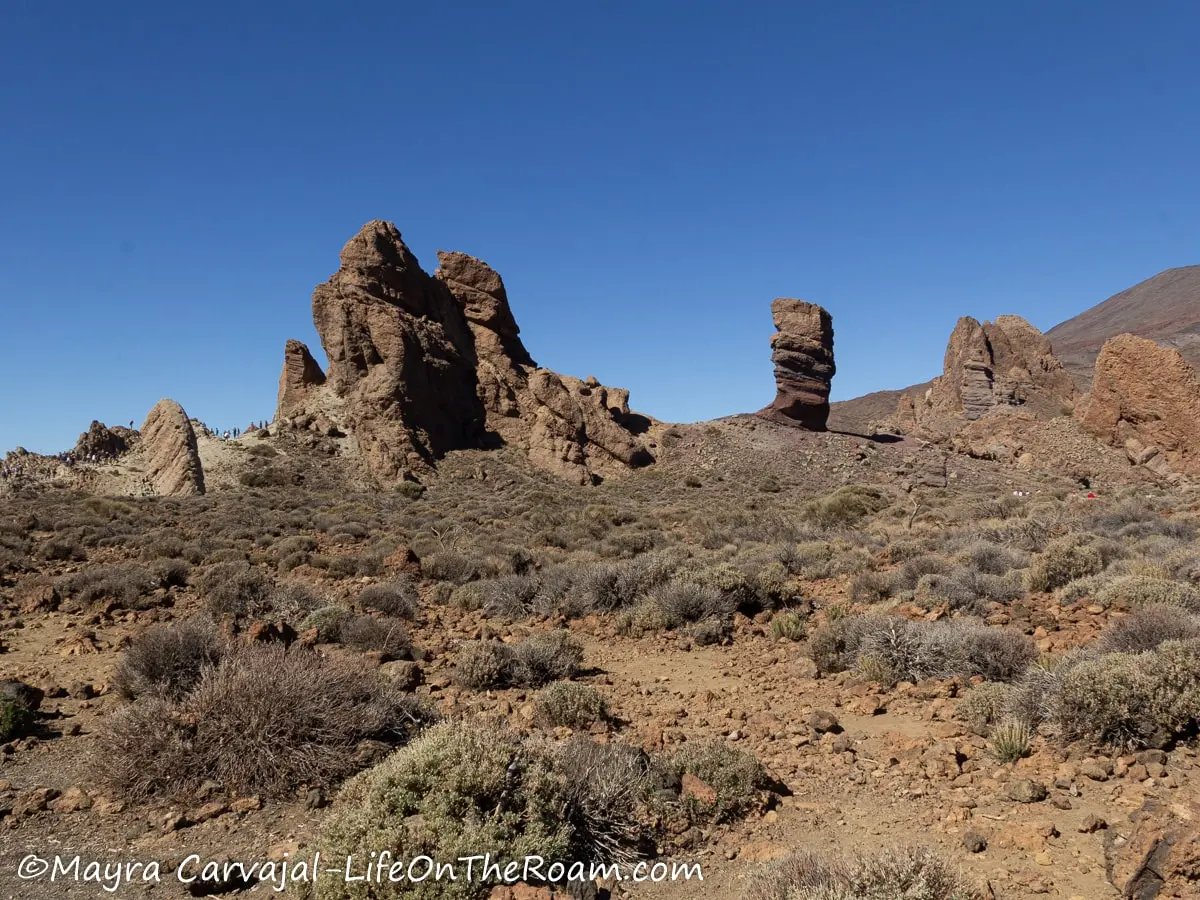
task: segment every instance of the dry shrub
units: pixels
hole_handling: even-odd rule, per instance
[[[377,652],[388,658],[399,658],[408,654],[413,647],[407,627],[404,622],[396,618],[362,615],[350,618],[341,623],[339,639],[344,645],[362,651],[372,651]]]
[[[554,681],[573,678],[579,673],[583,658],[583,646],[566,629],[558,631],[534,634],[512,645],[514,683],[532,687],[539,687]]]
[[[852,526],[865,517],[880,511],[888,506],[890,501],[883,491],[874,487],[863,485],[845,485],[825,496],[808,504],[804,510],[806,517],[820,528],[844,528]]]
[[[96,606],[124,609],[141,609],[147,607],[147,599],[157,585],[157,581],[148,570],[139,566],[126,564],[117,564],[86,569],[60,580],[60,592],[69,599],[63,604],[66,611],[78,611]]]
[[[362,852],[360,847],[403,847],[406,856],[450,860],[488,851],[494,859],[518,859],[536,855],[548,860],[623,862],[636,858],[642,835],[640,811],[650,780],[644,756],[631,748],[595,747],[582,742],[561,746],[466,721],[435,726],[403,749],[348,783],[322,830],[318,847],[329,858]],[[490,893],[490,884],[460,879],[412,883],[381,883],[371,889],[375,899],[476,900]],[[359,897],[354,885],[331,881],[327,900],[348,900]]]
[[[760,805],[771,782],[766,771],[756,757],[717,740],[702,740],[685,742],[674,755],[670,763],[677,775],[692,774],[714,791],[715,803],[704,804],[693,798],[689,803],[689,815],[696,821],[717,823],[735,818]]]
[[[365,588],[358,594],[358,602],[363,608],[375,610],[388,616],[411,620],[415,619],[418,606],[418,595],[414,585],[410,579],[398,579],[389,583],[372,585]]]
[[[1200,637],[1200,618],[1178,606],[1168,604],[1156,603],[1138,609],[1111,624],[1101,636],[1096,645],[1097,651],[1103,653],[1138,653],[1155,649],[1166,641],[1190,639]]]
[[[872,679],[887,683],[959,676],[981,675],[991,681],[1008,681],[1022,674],[1037,657],[1036,647],[1021,633],[958,620],[935,622],[915,622],[889,615],[838,618],[817,630],[810,641],[809,652],[822,675],[855,667]]]
[[[352,612],[344,607],[333,605],[318,608],[305,617],[300,626],[301,632],[316,630],[316,640],[320,643],[336,643],[341,641],[343,627],[354,617]]]
[[[1138,653],[1114,653],[1083,659],[1070,667],[1057,678],[1057,691],[1053,698],[1051,721],[1061,738],[1121,748],[1165,745],[1181,734],[1194,731],[1200,718],[1200,640],[1165,642],[1153,651]]]
[[[576,729],[586,728],[608,719],[610,714],[607,700],[599,691],[587,685],[566,681],[557,681],[540,690],[534,700],[536,719],[545,726],[564,726]]]
[[[858,855],[849,859],[828,859],[801,851],[769,865],[753,876],[742,900],[984,900],[986,895],[929,849],[908,848]]]
[[[357,660],[328,658],[308,650],[259,645],[224,657],[219,665],[205,671],[193,691],[176,702],[150,693],[108,716],[99,731],[92,761],[100,781],[110,789],[135,798],[161,794],[185,798],[211,778],[231,793],[291,796],[303,785],[326,785],[347,776],[357,767],[355,748],[366,737],[399,743],[422,718],[416,698],[381,679],[375,671]]]
[[[1012,685],[996,682],[984,682],[971,689],[958,704],[955,711],[955,717],[966,723],[973,733],[987,737],[993,726],[1005,719],[1013,694],[1014,689]]]
[[[1100,605],[1122,609],[1131,609],[1152,604],[1168,604],[1200,612],[1200,589],[1186,583],[1139,575],[1124,575],[1116,578],[1101,588],[1095,596]]]
[[[735,607],[734,602],[729,595],[724,594],[712,585],[673,581],[653,588],[647,596],[661,611],[663,622],[667,628],[674,628],[712,618],[727,619],[732,617]]]
[[[259,618],[270,613],[271,609],[270,599],[274,585],[271,578],[261,571],[244,562],[230,561],[207,566],[196,579],[196,587],[207,602],[213,614],[219,616],[228,615],[238,618]]]
[[[1027,586],[1033,592],[1048,592],[1064,586],[1070,582],[1087,576],[1099,574],[1104,569],[1104,559],[1099,549],[1083,542],[1079,536],[1068,535],[1051,541],[1037,557],[1027,573]]]
[[[554,681],[569,679],[578,674],[583,658],[582,645],[565,630],[531,635],[514,644],[505,644],[494,641],[482,641],[465,644],[459,652],[454,669],[454,680],[462,686],[477,690],[496,689],[517,686],[540,687]]]
[[[177,700],[191,691],[206,671],[218,665],[226,652],[226,642],[208,620],[193,619],[175,624],[154,624],[135,639],[123,654],[114,677],[114,688],[129,701],[145,694],[160,694],[171,700]]]

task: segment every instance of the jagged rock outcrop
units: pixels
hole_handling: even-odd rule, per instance
[[[1200,475],[1200,382],[1195,371],[1176,349],[1158,346],[1153,340],[1126,334],[1112,338],[1104,344],[1097,359],[1090,396],[1078,406],[1077,417],[1086,430],[1108,445],[1124,449],[1134,464],[1144,465],[1160,474]]]
[[[205,493],[204,477],[194,430],[184,410],[174,400],[164,399],[159,401],[149,413],[141,429],[141,448],[144,455],[149,478],[156,494],[162,496],[185,496]]]
[[[835,372],[832,319],[828,311],[818,305],[790,298],[777,298],[771,307],[776,333],[771,336],[772,360],[774,364],[777,392],[775,400],[759,414],[769,418],[815,431],[825,431],[828,417],[830,386]]]
[[[281,381],[278,420],[329,432],[334,428],[352,434],[371,472],[389,481],[429,468],[444,454],[455,449],[485,449],[504,443],[524,448],[535,463],[584,484],[654,460],[635,433],[649,422],[629,412],[628,392],[564,376],[537,367],[525,349],[500,276],[484,262],[462,253],[439,253],[440,266],[433,277],[423,271],[392,223],[369,222],[342,250],[339,272],[313,292],[313,316],[330,365],[320,384],[319,367],[299,342],[289,342]]]
[[[324,373],[306,345],[299,341],[290,339],[286,342],[284,363],[279,384],[277,407],[282,413],[302,408],[312,389],[325,384],[326,378]]]
[[[135,433],[126,428],[119,427],[111,429],[94,419],[88,430],[80,435],[72,453],[78,458],[87,458],[94,455],[99,458],[114,458],[126,452],[129,448],[130,441]]]
[[[1021,406],[1035,415],[1049,417],[1070,412],[1077,395],[1073,382],[1054,354],[1049,339],[1020,316],[998,316],[996,321],[981,323],[970,317],[961,317],[952,333],[946,351],[943,375],[935,381],[924,400],[925,406],[936,413],[975,420],[999,409]]]

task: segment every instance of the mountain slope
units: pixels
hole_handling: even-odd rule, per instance
[[[1122,333],[1132,333],[1175,348],[1194,366],[1200,368],[1200,265],[1169,269],[1118,294],[1049,330],[1047,334],[1064,365],[1079,381],[1090,382],[1092,370],[1100,348],[1107,339]]]

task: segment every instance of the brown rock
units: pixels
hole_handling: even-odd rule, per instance
[[[86,458],[91,455],[103,458],[113,458],[126,452],[130,448],[126,436],[133,434],[127,429],[109,429],[103,423],[94,420],[87,431],[81,434],[73,451],[74,455],[79,458]]]
[[[830,384],[836,370],[833,349],[834,334],[831,315],[821,306],[795,299],[779,298],[772,302],[771,310],[777,332],[771,337],[772,359],[774,364],[777,393],[774,402],[761,413],[777,421],[796,424],[813,431],[824,431],[828,420]]]
[[[1200,475],[1200,384],[1195,371],[1175,349],[1160,346],[1148,339],[1124,333],[1105,342],[1097,360],[1091,393],[1076,414],[1085,429],[1110,446],[1124,448],[1131,461],[1166,474]]]
[[[1125,897],[1131,900],[1152,900],[1159,897],[1194,897],[1200,878],[1200,806],[1169,806],[1157,800],[1147,798],[1141,810],[1132,815],[1134,828],[1126,840],[1117,837],[1112,829],[1107,832],[1105,846],[1107,878]]]
[[[993,322],[980,322],[970,317],[961,317],[950,337],[945,356],[943,373],[921,397],[902,396],[897,415],[901,423],[911,428],[930,424],[931,419],[946,417],[974,421],[996,411],[1019,407],[1041,420],[1070,412],[1077,398],[1077,391],[1071,378],[1055,355],[1048,339],[1020,316],[1000,316]]]
[[[156,493],[161,496],[185,496],[205,493],[205,483],[194,430],[184,410],[172,400],[162,399],[150,412],[141,430],[142,444],[150,479]]]
[[[485,449],[505,442],[525,449],[534,463],[584,484],[654,461],[635,433],[649,422],[629,412],[628,392],[558,375],[537,367],[522,344],[502,280],[486,263],[462,253],[439,253],[440,266],[433,278],[423,271],[393,224],[374,220],[343,247],[339,272],[313,292],[313,317],[330,365],[323,385],[303,346],[293,341],[286,352],[277,418],[293,427],[353,433],[369,470],[378,478],[392,482],[433,467],[444,454],[454,449]]]
[[[323,385],[326,380],[325,375],[305,344],[299,341],[290,339],[286,342],[284,363],[280,379],[277,404],[279,412],[285,414],[302,408],[312,389]]]
[[[714,806],[717,801],[717,795],[714,789],[701,779],[690,773],[686,773],[682,776],[681,785],[681,796],[685,799],[690,798],[705,806]]]
[[[82,789],[78,787],[71,787],[66,790],[57,798],[50,803],[50,808],[59,813],[68,813],[92,809],[93,802],[90,796]]]

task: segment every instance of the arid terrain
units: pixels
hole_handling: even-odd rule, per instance
[[[467,254],[445,253],[428,276],[390,223],[371,222],[344,247],[338,272],[313,293],[313,313],[329,365],[289,340],[271,424],[224,439],[164,399],[137,430],[93,425],[69,455],[8,454],[0,490],[0,898],[271,896],[276,884],[264,874],[179,883],[180,862],[337,859],[383,851],[444,861],[474,853],[606,863],[698,862],[704,883],[596,880],[572,896],[770,900],[1178,899],[1200,895],[1200,381],[1176,350],[1114,331],[1101,339],[1086,394],[1047,338],[1016,316],[958,322],[939,379],[895,398],[855,429],[829,430],[835,323],[814,304],[776,299],[770,351],[779,395],[765,411],[677,426],[637,414],[626,391],[539,368],[523,345],[499,274]],[[286,894],[322,898],[541,898],[565,892],[545,884],[353,883],[331,876]],[[17,877],[22,859],[159,862],[158,883]]]

